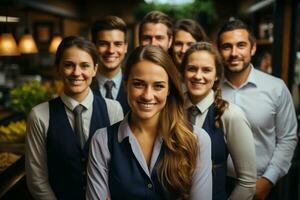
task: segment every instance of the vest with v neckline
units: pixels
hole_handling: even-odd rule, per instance
[[[211,151],[213,166],[212,172],[213,182],[213,192],[212,199],[215,200],[225,200],[227,199],[226,190],[226,186],[227,162],[228,152],[227,145],[224,138],[224,134],[222,122],[220,125],[220,128],[216,128],[214,124],[215,123],[215,119],[216,113],[215,105],[214,103],[209,107],[208,112],[203,125],[202,128],[207,132],[211,139]]]
[[[86,175],[86,165],[90,142],[92,137],[97,129],[111,125],[110,124],[106,104],[103,98],[94,96],[93,105],[93,109],[90,127],[89,136],[84,146],[83,150],[81,150],[79,138],[74,132],[71,126],[65,110],[65,106],[60,97],[58,97],[49,101],[49,126],[47,134],[47,139],[46,146],[47,156],[48,176],[50,185],[57,199],[76,199],[80,200],[85,199]]]

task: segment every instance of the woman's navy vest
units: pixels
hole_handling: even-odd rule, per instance
[[[162,200],[167,199],[162,191],[162,187],[159,183],[156,170],[157,169],[157,165],[162,158],[164,150],[164,144],[162,147],[160,153],[150,177],[146,174],[135,157],[132,151],[129,141],[128,137],[124,139],[120,144],[118,141],[118,131],[120,122],[109,127],[107,132],[108,136],[108,145],[111,156],[109,167],[109,187],[111,195],[111,200]]]
[[[212,174],[213,176],[213,200],[223,200],[227,199],[226,190],[226,182],[227,166],[226,168],[228,153],[227,146],[224,139],[224,135],[222,123],[220,128],[216,128],[214,124],[215,122],[215,104],[212,104],[209,108],[207,115],[202,128],[208,133],[211,139],[211,145],[213,168]]]
[[[49,127],[47,135],[47,159],[49,183],[58,200],[59,199],[66,200],[76,199],[80,200],[85,199],[86,175],[86,164],[89,148],[91,138],[97,129],[111,125],[110,124],[106,104],[103,98],[94,96],[93,107],[93,111],[91,120],[89,136],[83,150],[81,149],[80,145],[79,136],[75,134],[69,122],[64,105],[60,97],[53,99],[49,101],[49,110],[50,114],[49,123]]]

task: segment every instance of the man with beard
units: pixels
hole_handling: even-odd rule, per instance
[[[269,193],[276,182],[288,172],[297,142],[297,124],[295,111],[290,93],[284,82],[280,79],[259,71],[252,66],[251,61],[251,57],[255,54],[256,48],[256,41],[251,31],[246,24],[239,20],[230,20],[223,25],[218,34],[217,43],[220,53],[222,57],[225,70],[225,80],[223,88],[223,98],[240,106],[245,113],[251,125],[254,136],[256,152],[257,173],[256,192],[255,199],[274,199],[274,192]],[[231,159],[228,160],[228,175],[234,178],[234,171]]]
[[[167,15],[159,11],[153,11],[151,12],[150,12],[144,17],[140,23],[139,28],[139,41],[140,45],[144,46],[147,45],[153,45],[161,47],[161,48],[167,52],[171,46],[172,45],[173,33],[172,29],[173,27],[171,18]]]
[[[127,27],[125,22],[120,18],[116,16],[107,16],[102,19],[94,23],[91,30],[92,34],[92,41],[96,46],[98,50],[100,58],[100,64],[99,62],[98,72],[91,86],[92,89],[96,95],[101,95],[104,97],[117,100],[121,105],[123,109],[123,113],[126,114],[129,110],[129,106],[127,100],[127,95],[125,92],[122,79],[122,72],[121,67],[126,54],[128,45],[127,46],[126,35]]]

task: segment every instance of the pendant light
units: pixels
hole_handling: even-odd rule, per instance
[[[58,47],[62,40],[63,39],[61,35],[63,35],[63,19],[61,18],[59,18],[59,24],[58,28],[56,25],[56,28],[54,32],[54,35],[50,43],[49,50],[48,48],[49,52],[49,53],[54,54],[56,53]]]
[[[4,25],[6,30],[0,35],[0,56],[14,56],[19,55],[19,51],[17,45],[17,44],[12,34],[8,30],[7,19],[7,15],[6,18],[5,25]]]
[[[36,44],[33,38],[32,34],[30,34],[28,20],[28,13],[26,13],[25,25],[25,29],[24,34],[20,39],[19,44],[19,51],[23,54],[31,54],[38,53],[38,49]]]
[[[58,47],[62,40],[62,37],[59,35],[54,35],[51,41],[49,48],[49,53],[55,54],[56,52]]]

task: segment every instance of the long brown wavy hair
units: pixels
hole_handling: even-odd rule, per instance
[[[222,120],[221,122],[221,117],[228,106],[228,102],[223,99],[222,100],[221,88],[224,78],[224,70],[221,58],[216,48],[211,43],[205,42],[198,42],[190,47],[186,52],[183,59],[181,66],[181,74],[185,73],[185,68],[187,65],[188,59],[190,55],[196,52],[201,51],[205,51],[211,54],[214,58],[216,70],[216,75],[217,79],[215,81],[212,89],[214,90],[215,94],[214,102],[216,110],[215,123],[214,123],[216,128],[218,128],[221,126]]]
[[[143,47],[141,46],[135,49],[129,56],[124,73],[124,80],[126,85],[133,66],[138,63],[145,60],[156,64],[162,67],[167,72],[169,79],[169,93],[165,106],[160,113],[159,130],[162,133],[165,146],[165,150],[164,155],[157,168],[157,172],[159,180],[164,189],[170,194],[174,195],[176,199],[185,200],[189,199],[192,183],[192,179],[196,166],[196,162],[199,146],[197,137],[193,134],[191,126],[187,122],[184,112],[183,104],[184,102],[184,98],[178,71],[169,55],[159,47],[148,45]]]

